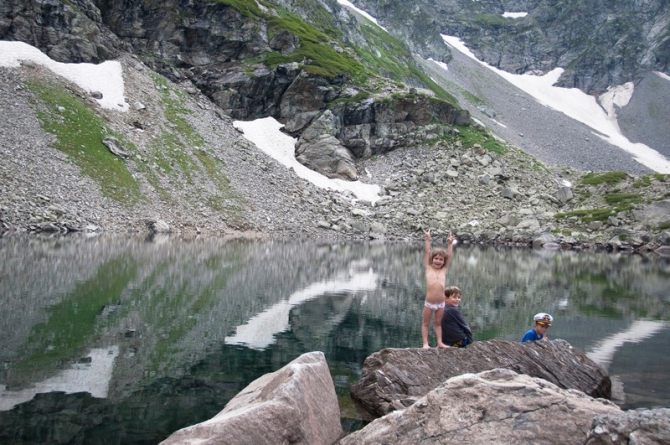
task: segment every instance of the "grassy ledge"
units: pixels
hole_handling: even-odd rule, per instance
[[[95,114],[83,100],[61,86],[45,82],[31,81],[26,85],[39,99],[44,106],[38,108],[37,116],[44,130],[56,137],[55,148],[68,155],[69,159],[81,169],[82,173],[88,176],[98,183],[103,195],[123,204],[133,205],[142,199],[139,184],[128,169],[124,161],[112,154],[102,142],[105,137],[112,136],[123,141],[123,136],[115,133],[106,127],[102,119]],[[129,143],[125,147],[132,147]]]

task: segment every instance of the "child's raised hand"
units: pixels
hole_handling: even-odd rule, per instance
[[[430,229],[426,231],[424,231],[424,236],[425,240],[430,241],[431,239]]]
[[[454,239],[454,237],[451,231],[449,231],[448,241],[449,243],[453,243]]]

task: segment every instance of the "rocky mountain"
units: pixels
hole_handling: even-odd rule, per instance
[[[670,151],[667,100],[670,90],[666,82],[659,82],[653,72],[668,73],[670,54],[670,5],[663,1],[605,1],[587,2],[559,1],[449,0],[406,2],[383,0],[354,0],[354,4],[373,15],[389,32],[409,45],[412,51],[424,58],[460,66],[460,54],[444,44],[442,34],[460,38],[479,60],[507,72],[517,74],[531,73],[542,75],[558,68],[563,70],[555,85],[566,88],[577,88],[595,97],[615,87],[626,84],[634,85],[634,93],[629,103],[617,109],[617,120],[622,133],[632,142],[641,142],[669,157]],[[510,115],[510,101],[518,110],[526,105],[513,98],[520,93],[500,94],[486,87],[487,83],[450,77],[449,81],[466,91],[468,95],[458,95],[458,89],[450,89],[465,107],[493,127],[498,127],[489,119],[498,115]],[[580,135],[569,143],[608,156],[612,148],[600,144],[591,137],[588,141]],[[551,142],[539,137],[525,143],[525,149],[547,162],[554,162],[541,150],[533,150],[532,146],[551,146]],[[524,145],[514,133],[498,128],[506,139],[518,146]],[[510,126],[526,135],[533,132],[523,131],[526,124],[515,122]],[[587,169],[617,169],[616,167],[592,165],[588,163]],[[543,122],[542,127],[551,131],[552,127]],[[501,86],[499,78],[494,87]]]
[[[480,60],[509,72],[520,74],[535,71],[545,73],[559,67],[566,69],[556,84],[561,87],[581,89],[588,93],[602,94],[610,87],[632,81],[637,83],[651,71],[669,72],[670,63],[670,5],[662,0],[613,1],[603,0],[588,2],[565,0],[541,0],[537,1],[515,0],[420,0],[412,3],[395,0],[354,0],[353,3],[376,17],[393,34],[410,43],[412,51],[424,57],[449,62],[451,53],[442,44],[441,35],[457,36],[462,39]]]
[[[606,61],[595,68],[573,63],[583,51],[546,23],[577,28],[572,19],[581,11],[546,2],[433,2],[418,9],[434,18],[456,7],[462,15],[449,15],[451,27],[423,37],[411,29],[429,30],[414,13],[393,2],[359,4],[378,16],[388,31],[335,1],[153,1],[52,0],[30,2],[3,2],[0,6],[0,40],[26,42],[62,64],[121,61],[127,102],[132,105],[127,112],[108,111],[97,106],[95,92],[86,91],[39,65],[25,62],[20,68],[0,68],[3,117],[0,127],[0,147],[6,161],[1,164],[0,223],[4,232],[137,231],[219,232],[256,231],[274,234],[361,237],[414,237],[430,226],[440,234],[452,230],[463,240],[581,244],[588,242],[618,248],[655,249],[670,242],[667,175],[654,174],[617,148],[592,136],[585,126],[535,102],[497,79],[482,81],[491,90],[475,90],[487,70],[463,62],[435,37],[444,32],[471,36],[475,52],[507,69],[548,69],[570,60],[561,81],[585,85],[585,92],[602,90],[604,77],[626,81],[650,80],[643,74],[658,70],[668,72],[662,25],[668,23],[664,2],[647,2],[636,17],[657,36],[644,41],[644,57],[629,60],[625,51],[612,51],[612,60],[626,59],[605,75]],[[296,141],[296,159],[328,177],[380,184],[384,195],[376,204],[314,186],[260,151],[233,127],[233,120],[247,120],[273,116]],[[483,45],[500,41],[503,29],[528,37],[523,53],[501,51],[516,45]],[[524,8],[534,19],[502,26],[492,19],[509,8]],[[658,132],[640,130],[641,112],[626,114],[629,127],[663,141]],[[486,121],[504,114],[515,126],[493,132]],[[615,19],[623,2],[606,2],[592,20],[601,20],[605,10]],[[532,113],[516,118],[512,103],[508,97],[522,98]],[[438,75],[427,57],[449,62],[451,69]],[[558,42],[571,50],[558,57]]]

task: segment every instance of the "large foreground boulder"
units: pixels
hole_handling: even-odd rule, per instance
[[[611,395],[611,381],[606,371],[570,344],[560,340],[522,343],[500,340],[476,342],[464,349],[385,349],[371,355],[365,361],[361,378],[351,389],[351,396],[362,409],[363,417],[368,416],[369,420],[409,406],[449,378],[468,373],[475,373],[498,368],[505,368],[523,374],[544,379],[564,389],[577,389],[590,396],[609,399]]]
[[[584,444],[594,416],[616,415],[622,411],[609,400],[592,398],[579,391],[562,389],[544,380],[516,373],[507,369],[497,369],[476,374],[465,374],[448,380],[404,410],[395,411],[370,423],[364,428],[347,436],[340,441],[340,445],[391,444],[421,444],[425,445],[450,443],[459,444]]]
[[[318,445],[330,445],[337,441],[342,435],[339,406],[332,379],[323,352],[312,352],[304,354],[277,371],[263,376],[253,382],[230,401],[222,411],[210,420],[179,430],[167,438],[162,444],[188,444],[211,445],[218,444],[235,445],[239,444],[260,445],[291,444]]]

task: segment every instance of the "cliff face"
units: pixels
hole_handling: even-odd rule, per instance
[[[422,140],[416,129],[432,122],[445,126],[470,123],[467,111],[459,110],[446,92],[438,90],[443,99],[427,100],[433,93],[417,97],[406,88],[381,77],[378,72],[393,72],[397,80],[430,87],[431,81],[416,68],[409,52],[398,40],[358,29],[355,19],[334,2],[283,2],[259,6],[256,2],[170,1],[164,2],[132,1],[79,0],[73,3],[35,2],[28,5],[11,4],[4,7],[0,39],[21,40],[35,45],[54,59],[63,62],[95,62],[116,57],[122,52],[131,52],[153,69],[177,83],[188,82],[209,98],[233,119],[247,120],[271,116],[284,123],[289,134],[300,137],[325,109],[333,109],[336,118],[330,131],[334,148],[325,164],[351,163],[352,158],[386,152]],[[301,156],[301,161],[320,172],[345,179],[357,179],[354,168],[332,171],[314,158],[323,157],[323,153],[308,151]],[[385,102],[371,107],[364,101],[374,93]],[[379,63],[379,51],[387,51],[387,58]],[[362,122],[360,108],[367,109]],[[404,129],[413,135],[400,134]],[[443,127],[437,133],[446,134]]]
[[[314,60],[320,51],[324,57],[345,56],[336,63],[347,62],[360,64],[325,73],[331,81],[341,75],[354,78],[370,67],[365,55],[398,59],[403,66],[410,67],[409,53],[448,62],[451,57],[439,34],[460,37],[480,60],[512,73],[547,72],[557,67],[565,69],[557,84],[595,94],[630,81],[638,82],[651,71],[668,72],[670,59],[670,4],[663,0],[598,0],[591,2],[576,2],[569,0],[486,0],[474,2],[467,0],[447,0],[406,2],[395,0],[357,0],[352,2],[375,17],[409,49],[391,55],[335,1],[292,2],[282,1],[260,6],[253,2],[171,0],[164,2],[138,1],[77,0],[66,2],[65,1],[4,2],[0,7],[0,39],[24,41],[38,47],[55,60],[63,62],[98,62],[118,57],[120,50],[134,52],[153,68],[175,80],[189,78],[234,118],[246,119],[270,115],[281,118],[279,109],[282,94],[300,71],[282,66],[281,61],[294,62],[328,71],[322,61]],[[395,73],[401,80],[420,87],[430,83],[411,75]],[[524,12],[524,17],[503,17],[504,12]],[[319,70],[311,69],[309,74],[320,75]],[[315,27],[306,31],[305,23]]]
[[[120,49],[130,49],[123,42],[105,28],[98,8],[90,0],[76,0],[69,2],[46,0],[38,0],[33,2],[13,1],[5,1],[0,4],[0,40],[22,41],[37,47],[54,60],[65,63],[100,62],[118,57]]]
[[[405,2],[394,0],[354,0],[355,4],[388,25],[389,30],[404,40],[419,54],[446,62],[450,59],[444,56],[439,34],[460,37],[479,59],[506,71],[518,74],[536,70],[545,73],[557,67],[566,69],[559,81],[558,86],[579,88],[588,93],[602,93],[610,86],[639,80],[650,71],[668,72],[670,59],[670,4],[662,0],[599,0],[588,2],[565,0],[515,1],[493,0],[472,1],[466,0],[448,0]],[[502,17],[504,12],[526,12],[527,16],[515,18]]]
[[[354,3],[380,20],[397,40],[388,41],[373,32],[370,26],[362,26],[335,1],[275,2],[260,6],[254,2],[168,0],[164,2],[140,1],[75,0],[67,1],[4,2],[0,7],[0,39],[24,41],[38,47],[57,62],[98,62],[118,57],[120,51],[133,52],[152,68],[175,81],[188,79],[235,120],[272,116],[287,124],[292,134],[299,134],[329,103],[345,95],[345,87],[366,85],[373,72],[419,87],[436,88],[425,75],[419,75],[410,53],[445,62],[452,58],[440,34],[460,37],[479,59],[511,73],[546,72],[558,67],[565,69],[556,86],[575,87],[592,94],[604,93],[609,86],[641,81],[650,71],[670,71],[670,4],[662,0],[643,0],[578,2],[551,0],[532,1],[516,0],[449,0],[404,2],[396,0],[358,0]],[[308,74],[315,89],[327,91],[318,101],[296,103],[296,97],[285,98],[286,91],[302,72]],[[502,17],[505,12],[526,12],[521,18]]]

